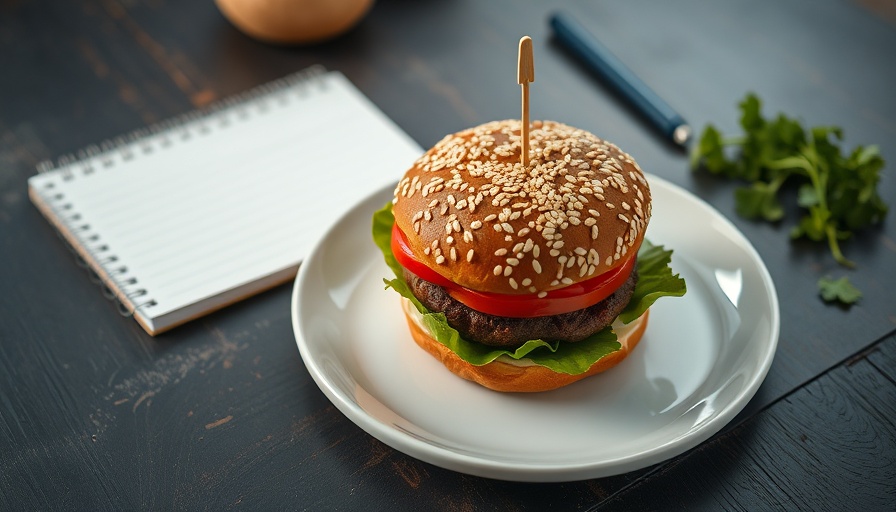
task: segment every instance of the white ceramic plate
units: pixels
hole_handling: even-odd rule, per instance
[[[300,267],[293,292],[292,319],[299,350],[313,379],[339,410],[368,433],[397,450],[427,462],[464,473],[507,480],[548,482],[588,479],[627,472],[658,463],[694,447],[718,431],[740,411],[756,392],[771,365],[779,334],[779,307],[773,283],[756,250],[726,218],[684,189],[650,175],[654,211],[646,237],[674,249],[672,268],[686,279],[689,291],[683,298],[662,298],[652,307],[648,330],[637,348],[617,368],[558,390],[534,394],[500,394],[456,377],[413,343],[401,311],[398,293],[384,289],[382,279],[391,275],[370,235],[371,214],[391,199],[392,188],[379,191],[358,205],[332,227]]]

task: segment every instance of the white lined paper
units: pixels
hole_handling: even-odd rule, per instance
[[[248,95],[244,101],[232,100],[230,106],[193,116],[109,150],[80,160],[65,158],[56,168],[28,179],[31,199],[152,335],[291,278],[304,255],[338,217],[369,192],[397,180],[423,150],[380,111],[339,72],[296,75]]]

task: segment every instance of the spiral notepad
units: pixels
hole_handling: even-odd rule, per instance
[[[293,278],[303,256],[341,214],[366,195],[395,180],[420,154],[422,149],[379,110],[340,73],[311,68],[215,106],[58,160],[56,164],[42,164],[29,182],[29,196],[126,310],[153,335]]]

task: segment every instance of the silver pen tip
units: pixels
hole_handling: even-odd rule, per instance
[[[675,143],[680,145],[684,145],[689,139],[691,135],[691,130],[690,126],[686,124],[683,124],[676,127],[673,132],[672,137]]]

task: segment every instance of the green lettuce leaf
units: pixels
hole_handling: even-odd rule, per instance
[[[663,246],[655,245],[644,239],[638,253],[638,278],[633,295],[629,303],[619,316],[620,320],[627,325],[642,315],[659,298],[663,296],[683,296],[686,292],[686,282],[677,274],[673,275],[670,265],[671,261],[672,250],[666,250]]]
[[[394,217],[392,211],[392,204],[390,203],[383,208],[375,213],[372,220],[372,232],[374,241],[383,253],[385,261],[398,279],[401,279],[403,275],[403,269],[395,258],[391,248],[391,242],[392,230],[394,223]]]
[[[387,288],[391,288],[410,301],[421,314],[424,323],[437,340],[445,345],[466,361],[474,365],[485,365],[503,355],[518,360],[524,358],[557,372],[577,375],[585,372],[598,360],[616,351],[621,347],[612,328],[608,327],[576,343],[549,342],[542,340],[530,340],[514,350],[501,349],[466,340],[454,329],[449,326],[443,314],[430,312],[414,297],[403,277],[403,269],[396,261],[391,249],[391,232],[394,221],[391,202],[373,215],[372,229],[374,241],[381,251],[387,264],[395,275],[395,279],[384,279]],[[669,265],[672,251],[651,244],[645,240],[638,256],[639,280],[632,299],[620,317],[623,322],[629,323],[640,316],[661,296],[682,296],[686,290],[684,280],[677,276],[673,276]]]

